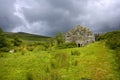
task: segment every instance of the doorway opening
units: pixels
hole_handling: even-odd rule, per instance
[[[79,43],[78,46],[79,47],[83,46]]]

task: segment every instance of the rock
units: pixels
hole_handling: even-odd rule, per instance
[[[11,53],[12,53],[16,52],[13,50],[8,51]]]
[[[95,41],[95,37],[93,32],[91,31],[89,31],[91,30],[87,28],[79,25],[78,26],[72,29],[67,32],[66,31],[65,38],[65,42],[75,42],[76,43],[78,47],[80,47],[93,42]]]

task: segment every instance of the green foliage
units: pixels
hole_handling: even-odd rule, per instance
[[[55,40],[56,40],[58,46],[64,45],[62,44],[65,42],[63,34],[60,32],[56,34],[58,35],[55,36]]]
[[[10,48],[10,44],[6,37],[3,35],[2,29],[0,29],[0,51],[7,52],[8,52]]]
[[[10,51],[10,47],[8,46],[6,47],[4,47],[0,48],[0,51],[5,52],[9,52]]]
[[[47,41],[48,42],[44,42],[42,45],[44,46],[44,50],[47,50],[51,47],[49,42]]]
[[[115,51],[116,58],[116,62],[118,65],[118,71],[120,72],[120,63],[119,65],[120,61],[120,31],[114,31],[106,33],[103,37],[107,46],[111,49],[115,50],[116,52]],[[120,73],[119,73],[119,74],[120,74]]]
[[[55,39],[53,38],[49,38],[51,39],[47,39],[49,40],[47,41],[50,46],[55,46]]]
[[[120,70],[120,48],[119,48],[117,49],[116,50],[116,62],[117,62],[119,67],[118,68],[119,72]]]
[[[73,48],[77,47],[76,43],[72,42],[70,43],[65,43],[62,45],[66,48]]]
[[[110,38],[112,39],[107,39],[106,44],[107,46],[108,44],[109,48],[114,49],[120,48],[120,40],[115,37]]]
[[[96,36],[96,41],[105,40],[106,44],[109,48],[114,49],[120,48],[120,31],[111,31],[113,32],[109,32],[105,34],[97,35]]]
[[[61,80],[62,79],[61,76],[60,72],[59,72],[56,70],[55,70],[51,72],[51,80]]]
[[[79,80],[91,80],[93,79],[86,78],[82,78]]]
[[[4,36],[0,36],[0,48],[7,47],[8,45],[7,40]]]
[[[25,33],[21,32],[17,33],[5,32],[4,33],[4,34],[7,38],[12,39],[16,37],[14,36],[16,36],[22,40],[27,41],[45,41],[51,37],[37,35],[33,34]]]
[[[77,47],[76,43],[72,42],[70,43],[65,43],[61,45],[58,46],[59,49],[72,48],[73,48]]]
[[[3,32],[3,31],[0,27],[0,36]]]
[[[75,55],[79,56],[80,54],[80,52],[76,50],[72,51],[71,50],[71,55]]]
[[[96,34],[95,37],[95,41],[105,40],[104,39],[104,34]]]
[[[27,76],[27,80],[33,80],[33,77],[31,73],[27,73],[26,78]]]
[[[34,49],[34,47],[32,46],[30,46],[28,47],[27,48],[28,51],[33,51]]]
[[[112,31],[114,32],[109,32],[104,35],[104,39],[106,39],[106,44],[109,48],[114,49],[120,48],[120,31]]]
[[[68,68],[69,64],[69,58],[68,54],[63,52],[58,52],[60,53],[56,53],[53,60],[51,62],[51,67],[55,69],[64,68]]]
[[[12,41],[14,46],[20,46],[22,44],[22,40],[21,40],[17,37],[15,37],[13,41]]]
[[[104,42],[96,42],[94,43],[84,47],[78,48],[57,49],[47,51],[43,51],[38,47],[43,43],[37,43],[30,45],[26,45],[24,46],[22,45],[19,47],[16,48],[26,49],[30,46],[34,46],[34,49],[38,48],[38,50],[29,51],[25,51],[25,53],[21,53],[22,50],[18,51],[13,54],[9,54],[0,53],[2,54],[0,58],[0,80],[98,80],[120,80],[120,79],[118,79],[118,72],[115,70],[116,68],[115,58],[113,52],[114,51],[108,48],[104,45]],[[81,52],[80,53],[80,54],[77,53]],[[36,46],[37,44],[37,47],[35,47]],[[72,51],[74,52],[71,52]]]

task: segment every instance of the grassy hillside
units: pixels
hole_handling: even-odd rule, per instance
[[[91,44],[84,47],[78,48],[59,49],[52,49],[47,51],[43,51],[38,47],[35,48],[34,51],[30,52],[17,52],[12,54],[8,53],[1,53],[0,56],[0,80],[119,80],[119,75],[117,71],[117,68],[115,60],[115,55],[113,50],[109,49],[105,46],[104,42],[100,41],[101,42],[96,42]]]
[[[8,32],[4,32],[4,35],[8,38],[14,39],[12,38],[17,37],[18,37],[23,40],[28,41],[43,41],[49,38],[50,37],[44,36],[43,36],[32,34],[21,32],[16,33]]]

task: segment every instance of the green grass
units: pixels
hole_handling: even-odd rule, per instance
[[[116,72],[117,66],[115,60],[115,56],[114,51],[107,48],[104,44],[104,42],[95,42],[95,43],[85,46],[86,47],[76,48],[60,49],[45,51],[40,50],[39,47],[34,50],[35,51],[29,52],[24,52],[24,56],[21,52],[13,53],[14,54],[6,53],[1,53],[0,62],[0,80],[119,80],[119,75],[117,71]]]
[[[51,37],[45,36],[44,36],[32,34],[21,32],[16,33],[8,32],[4,32],[4,34],[7,38],[14,39],[16,37],[17,37],[25,41],[43,41]]]

